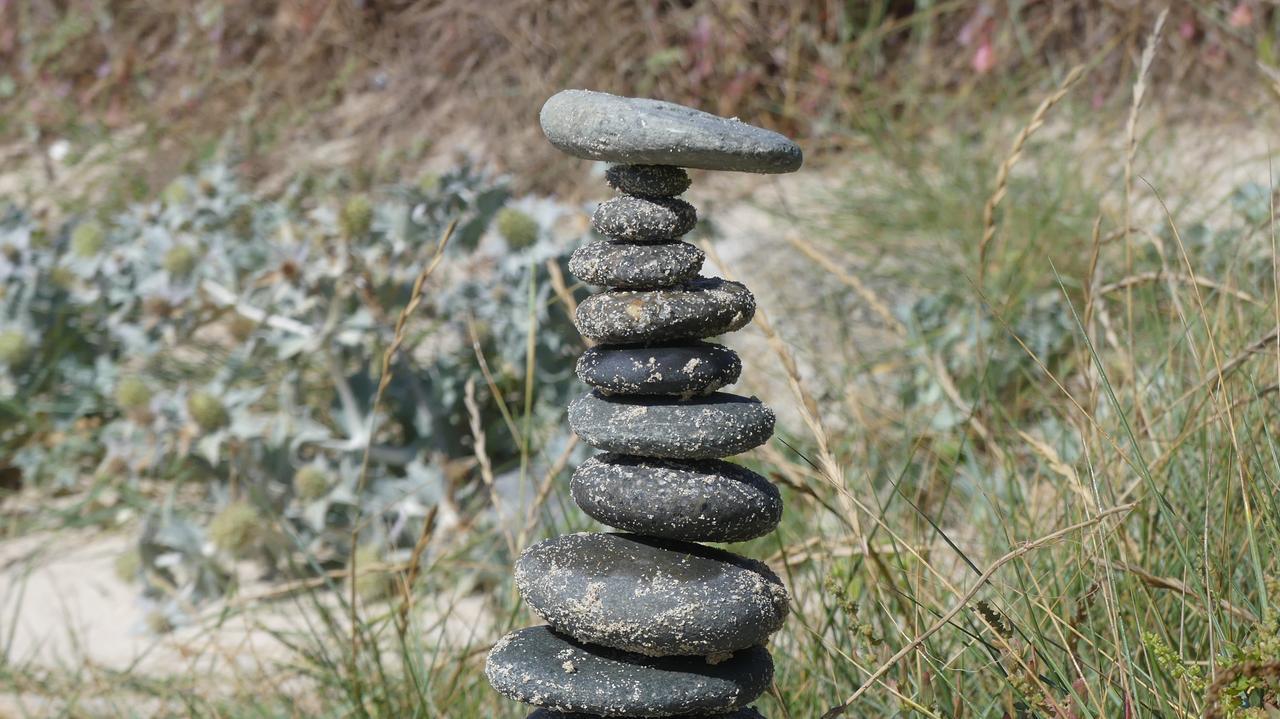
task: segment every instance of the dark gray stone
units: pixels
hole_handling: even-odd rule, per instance
[[[559,632],[588,643],[650,656],[709,655],[733,652],[764,643],[782,624],[789,610],[789,596],[777,576],[762,563],[701,544],[627,534],[581,533],[550,538],[526,549],[516,563],[515,581],[525,602]]]
[[[646,165],[622,164],[610,166],[606,171],[606,180],[611,187],[626,194],[655,197],[667,197],[680,195],[690,186],[691,180],[683,168],[665,165]]]
[[[739,542],[762,536],[773,530],[781,518],[783,505],[779,490],[764,477],[739,465],[719,460],[667,460],[606,453],[589,459],[579,466],[572,476],[571,491],[574,502],[590,516],[608,526],[655,537],[702,542]]]
[[[652,457],[682,459],[714,459],[741,453],[763,444],[772,435],[775,419],[773,412],[757,399],[719,392],[690,400],[621,396],[607,397],[595,391],[576,399],[569,407],[568,417],[571,427],[587,444],[604,451]]]
[[[800,148],[783,135],[733,119],[721,117],[676,104],[652,99],[630,98],[584,90],[564,90],[548,99],[540,112],[540,122],[545,135],[560,150],[580,158],[618,163],[672,165],[699,169],[773,173],[793,172],[801,166],[803,158]]]
[[[690,244],[678,241],[659,243],[635,243],[608,241],[597,241],[579,248],[572,255],[569,262],[570,273],[584,282],[605,287],[632,289],[649,289],[669,287],[691,280],[697,276],[705,258],[703,251]]]
[[[652,346],[598,345],[588,349],[580,358],[576,367],[577,375],[582,381],[606,394],[647,395],[672,395],[686,398],[709,393],[737,381],[741,371],[741,361],[736,353],[723,346],[704,342],[692,342],[685,344],[663,344]]]
[[[704,278],[700,277],[676,287],[651,291],[612,290],[593,295],[580,303],[576,315],[576,324],[581,334],[599,343],[618,344],[651,343],[670,340],[707,338],[736,330],[746,325],[753,317],[756,306],[754,296],[742,284],[718,278]]]
[[[715,663],[701,657],[668,657],[656,658],[587,645],[555,632],[545,625],[515,631],[499,641],[490,652],[485,669],[489,682],[500,692],[513,699],[559,712],[595,714],[607,717],[661,717],[733,711],[747,706],[766,690],[773,675],[773,662],[764,646],[743,650]]]
[[[636,242],[662,242],[677,239],[692,230],[697,220],[696,209],[690,204],[677,198],[649,198],[626,195],[620,195],[597,205],[591,219],[592,225],[598,232],[611,238]]]
[[[718,713],[714,715],[704,714],[699,714],[695,716],[687,715],[683,719],[764,719],[764,716],[753,708],[747,708],[727,714]],[[578,713],[570,714],[542,709],[537,709],[525,719],[604,719],[603,715],[593,714],[582,714]]]

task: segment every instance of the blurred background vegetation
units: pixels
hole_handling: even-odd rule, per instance
[[[719,249],[705,270],[745,278],[772,320],[731,341],[750,359],[741,392],[759,394],[781,413],[779,438],[746,460],[782,486],[789,513],[777,533],[734,549],[770,562],[793,590],[795,614],[774,641],[779,676],[759,707],[768,717],[806,717],[847,715],[956,717],[1275,716],[1280,655],[1277,592],[1277,303],[1272,162],[1280,17],[1275,2],[710,0],[274,1],[0,0],[0,716],[526,716],[487,688],[480,671],[487,646],[507,629],[536,621],[519,603],[508,576],[516,551],[545,534],[597,529],[567,499],[567,473],[589,453],[566,430],[562,409],[578,391],[573,307],[588,292],[566,272],[568,253],[591,237],[585,214],[605,190],[597,169],[553,151],[535,125],[541,101],[565,86],[660,97],[773,128],[799,138],[806,170],[787,178],[696,177],[690,195],[705,219],[694,237]],[[89,625],[64,611],[58,581],[93,588]]]

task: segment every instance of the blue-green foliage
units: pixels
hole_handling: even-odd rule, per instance
[[[149,593],[198,601],[226,587],[222,558],[204,528],[211,512],[246,497],[273,519],[259,552],[268,566],[341,564],[350,553],[351,523],[359,512],[368,521],[357,540],[393,549],[414,542],[428,508],[447,496],[451,505],[482,502],[466,467],[473,450],[465,387],[472,383],[489,454],[498,472],[518,461],[518,442],[497,410],[500,401],[522,412],[528,332],[536,332],[535,420],[557,417],[566,402],[578,339],[548,277],[550,263],[563,267],[577,237],[553,237],[552,226],[566,209],[546,201],[511,202],[504,184],[464,166],[420,184],[389,188],[372,201],[322,193],[303,182],[270,201],[251,196],[224,166],[173,182],[158,200],[109,216],[50,225],[12,206],[0,213],[0,455],[21,470],[26,485],[53,489],[74,487],[89,478],[122,486],[169,481],[168,500],[149,510],[139,552]],[[457,220],[457,232],[408,326],[374,436],[368,437],[381,360],[418,274],[429,264],[447,224]],[[488,226],[499,209],[514,204],[539,223],[535,243],[511,249]],[[293,478],[301,467],[314,467],[309,498],[300,497]],[[357,482],[365,444],[373,446],[367,481]],[[478,369],[477,350],[486,357],[498,397]],[[194,482],[207,501],[182,503]]]

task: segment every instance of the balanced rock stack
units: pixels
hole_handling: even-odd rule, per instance
[[[781,626],[789,610],[789,595],[775,574],[758,562],[696,542],[738,542],[770,533],[782,515],[779,491],[761,475],[721,459],[763,444],[773,433],[775,415],[757,399],[718,391],[738,379],[742,363],[734,351],[702,340],[742,328],[754,316],[755,298],[741,283],[699,276],[704,252],[678,239],[696,224],[696,209],[678,197],[691,183],[683,168],[771,173],[796,171],[802,162],[801,149],[780,134],[670,103],[570,89],[548,99],[541,112],[541,127],[554,146],[576,157],[611,162],[605,178],[620,194],[598,206],[591,221],[607,239],[580,248],[571,258],[570,269],[581,281],[609,289],[582,302],[576,314],[579,331],[595,343],[579,360],[577,374],[593,390],[570,405],[569,424],[586,443],[604,452],[583,463],[572,476],[571,496],[584,512],[620,533],[584,533],[557,537],[528,547],[516,563],[515,577],[524,600],[549,624],[517,631],[500,640],[488,657],[486,672],[494,688],[511,698],[541,707],[529,719],[681,716],[726,719],[761,719],[748,705],[767,689],[773,674],[772,658],[762,644]]]

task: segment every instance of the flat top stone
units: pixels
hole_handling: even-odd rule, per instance
[[[608,717],[666,717],[729,712],[746,707],[766,690],[773,676],[773,663],[766,648],[755,646],[713,663],[702,657],[669,657],[653,658],[584,644],[557,633],[545,625],[516,631],[500,640],[487,657],[485,672],[494,689],[513,699],[559,712],[593,714]]]
[[[700,544],[628,534],[580,533],[550,538],[527,548],[516,562],[515,581],[525,601],[557,631],[588,643],[651,656],[692,655],[704,656],[742,650],[765,642],[782,624],[789,611],[789,596],[778,578],[764,563]]]
[[[587,90],[564,90],[548,99],[540,112],[540,122],[544,133],[553,145],[568,154],[585,159],[619,163],[669,165],[691,168],[762,173],[787,173],[799,169],[803,161],[802,151],[794,142],[779,133],[677,104],[653,99],[631,98]]]

